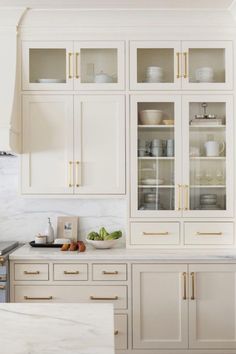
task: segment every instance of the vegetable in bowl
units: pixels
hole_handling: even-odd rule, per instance
[[[116,231],[109,233],[107,231],[103,226],[99,231],[98,233],[93,231],[88,234],[87,238],[88,240],[101,241],[112,240],[116,240],[122,237],[122,232],[120,231]]]

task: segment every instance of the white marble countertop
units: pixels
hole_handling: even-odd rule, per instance
[[[40,304],[7,303],[9,304],[0,304],[0,316],[1,320],[0,333],[0,350],[1,354],[114,354],[114,331],[113,306],[110,304]]]
[[[13,252],[10,256],[10,260],[45,260],[76,261],[131,261],[170,262],[223,262],[221,263],[230,262],[236,262],[236,249],[206,249],[202,250],[198,249],[171,249],[167,250],[161,249],[135,249],[117,248],[105,250],[96,250],[91,248],[87,248],[86,252],[82,253],[65,251],[64,253],[57,248],[33,248],[27,244]]]

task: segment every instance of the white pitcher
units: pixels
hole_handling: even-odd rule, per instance
[[[215,157],[220,156],[220,154],[224,152],[225,148],[225,142],[212,141],[208,141],[204,143],[205,151],[207,157]]]

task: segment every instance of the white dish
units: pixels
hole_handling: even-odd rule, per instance
[[[92,240],[86,239],[86,243],[87,243],[93,246],[94,248],[99,249],[108,249],[114,247],[115,245],[119,240],[103,240],[105,241]]]
[[[64,83],[67,81],[63,79],[45,79],[41,78],[43,79],[37,79],[36,82],[39,83],[47,84],[48,83]]]
[[[60,244],[61,245],[66,244],[70,244],[71,242],[71,240],[69,239],[62,238],[58,238],[54,240],[54,244]]]
[[[162,119],[163,111],[159,110],[143,110],[139,112],[140,123],[143,125],[158,125],[161,123]]]
[[[144,179],[140,182],[144,185],[162,185],[164,184],[164,180],[162,179],[158,179],[146,178],[148,179]]]

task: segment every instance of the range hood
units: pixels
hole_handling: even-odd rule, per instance
[[[18,83],[17,72],[18,53],[17,49],[18,45],[17,36],[17,29],[21,19],[26,9],[18,8],[4,9],[3,7],[0,11],[0,49],[1,47],[0,56],[0,151],[20,153],[20,120],[18,114],[18,98],[17,87]]]

